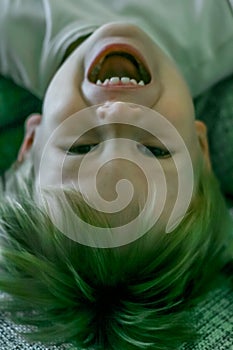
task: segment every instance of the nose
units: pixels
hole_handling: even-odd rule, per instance
[[[96,111],[96,115],[101,125],[104,125],[103,132],[104,130],[104,136],[109,136],[112,138],[127,138],[132,140],[139,141],[143,138],[145,139],[150,129],[150,124],[152,123],[151,112],[149,109],[146,109],[142,106],[131,103],[121,102],[114,102],[110,101],[98,107]],[[120,142],[118,146],[120,148]]]
[[[140,121],[142,117],[142,110],[141,106],[132,103],[118,102],[120,101],[114,102],[109,102],[109,101],[97,108],[97,115],[100,119],[105,120],[109,123],[109,122],[114,123],[128,123],[131,125],[135,123],[136,126]]]

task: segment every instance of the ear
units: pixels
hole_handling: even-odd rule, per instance
[[[209,148],[207,134],[207,128],[205,124],[202,121],[196,120],[195,123],[196,130],[199,141],[200,146],[204,157],[204,159],[209,169],[211,169],[211,162],[209,152]]]
[[[17,159],[18,163],[22,163],[26,155],[29,151],[30,150],[34,140],[35,132],[35,131],[37,127],[40,123],[42,118],[42,115],[38,114],[32,114],[26,119],[25,126],[25,133],[23,141],[19,151]]]

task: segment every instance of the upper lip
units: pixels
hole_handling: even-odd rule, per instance
[[[102,64],[107,56],[115,54],[122,55],[122,56],[127,55],[128,59],[132,58],[132,61],[136,63],[142,80],[147,84],[151,81],[151,74],[145,59],[137,49],[130,45],[126,44],[119,44],[115,43],[106,46],[98,53],[90,65],[87,74],[88,80],[93,83],[97,83],[96,82],[98,78],[98,74]]]

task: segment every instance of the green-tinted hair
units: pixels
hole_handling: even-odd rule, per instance
[[[149,253],[143,252],[146,235],[129,245],[125,256],[119,248],[100,249],[83,246],[69,239],[56,228],[45,211],[38,207],[33,199],[28,185],[19,189],[16,196],[4,195],[0,205],[0,226],[1,238],[0,265],[1,271],[0,288],[8,297],[1,300],[1,308],[8,311],[14,321],[34,326],[27,335],[30,339],[57,343],[68,342],[73,344],[74,349],[128,350],[135,349],[177,349],[182,342],[192,339],[195,333],[189,318],[189,310],[210,288],[222,267],[232,259],[232,246],[230,246],[228,213],[217,182],[212,173],[205,168],[200,178],[198,191],[183,221],[172,233],[155,235],[154,246]],[[75,209],[81,218],[95,225],[107,225],[105,216],[93,212],[81,199],[80,195],[72,193],[72,200],[76,195]]]

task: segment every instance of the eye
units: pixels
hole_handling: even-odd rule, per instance
[[[149,156],[154,156],[154,157],[162,159],[171,157],[171,154],[167,149],[153,146],[139,145],[142,146],[143,152]]]
[[[171,156],[170,152],[166,149],[164,149],[156,147],[146,146],[146,147],[153,155],[154,156],[157,158],[166,158]]]
[[[98,144],[85,144],[87,145],[83,144],[85,145],[75,145],[71,146],[67,152],[68,155],[84,155],[92,151],[97,145]]]

